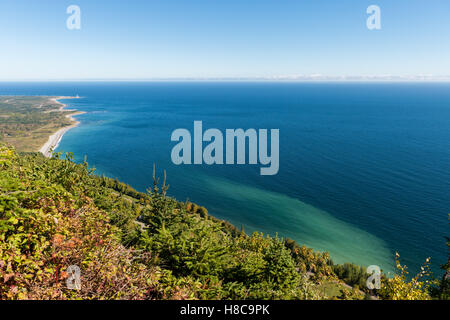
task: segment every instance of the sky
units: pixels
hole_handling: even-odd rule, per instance
[[[440,78],[450,76],[450,0],[210,0],[0,0],[0,80],[163,79],[182,78],[263,78],[276,79],[310,77],[422,77]],[[366,25],[367,9],[371,5],[378,5],[381,10],[381,30],[369,30]],[[81,30],[69,30],[65,24],[70,15],[66,11],[70,5],[78,5],[81,10]]]

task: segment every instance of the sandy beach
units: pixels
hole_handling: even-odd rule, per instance
[[[65,110],[66,105],[57,100],[64,99],[75,99],[78,97],[66,96],[59,96],[61,97],[51,98],[50,100],[61,105],[58,111],[74,111],[74,113],[66,116],[68,118],[74,123],[70,125],[60,129],[51,135],[48,140],[41,148],[38,152],[41,152],[45,157],[50,158],[53,150],[57,148],[64,134],[69,130],[79,125],[79,122],[72,117],[74,116],[86,113],[74,110]]]

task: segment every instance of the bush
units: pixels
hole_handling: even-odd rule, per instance
[[[425,264],[417,275],[409,281],[407,279],[408,272],[406,266],[400,264],[398,252],[396,255],[396,266],[399,272],[392,278],[386,278],[382,279],[381,289],[379,290],[379,294],[383,299],[392,300],[430,300],[429,290],[432,282],[425,279],[429,274],[429,257],[426,261]]]

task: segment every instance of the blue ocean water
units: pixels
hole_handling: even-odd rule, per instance
[[[86,154],[89,164],[97,168],[97,173],[115,177],[144,192],[151,184],[153,163],[159,171],[166,170],[170,187],[169,193],[180,200],[191,200],[207,207],[210,214],[229,221],[249,232],[256,230],[291,238],[316,249],[329,251],[335,261],[379,265],[386,271],[393,271],[394,252],[398,252],[412,271],[416,271],[428,256],[432,258],[433,270],[439,271],[439,265],[446,262],[447,252],[444,236],[449,235],[448,216],[450,209],[450,84],[428,83],[320,83],[175,82],[44,82],[38,83],[0,83],[0,95],[80,95],[82,99],[62,101],[72,108],[88,112],[76,118],[82,123],[63,137],[57,151],[71,151],[80,162]],[[251,128],[280,128],[280,170],[277,176],[260,176],[259,165],[174,166],[169,156],[175,143],[170,141],[171,132],[178,128],[188,128],[192,133],[194,120],[202,120],[204,129]]]

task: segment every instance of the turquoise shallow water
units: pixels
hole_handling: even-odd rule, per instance
[[[301,243],[319,250],[332,252],[335,262],[341,263],[353,261],[363,264],[372,263],[385,266],[385,270],[391,270],[391,258],[389,250],[384,241],[350,224],[337,219],[326,212],[299,200],[279,193],[265,190],[246,185],[217,178],[202,177],[203,185],[215,194],[219,194],[222,200],[222,204],[226,203],[226,207],[231,213],[217,207],[217,212],[221,212],[238,225],[240,223],[246,227],[245,231],[257,231],[275,235],[275,225],[283,236],[301,240]],[[255,211],[259,214],[250,216],[246,213]]]
[[[155,162],[159,171],[167,170],[171,194],[181,200],[189,199],[207,207],[211,214],[245,228],[248,233],[255,230],[289,237],[314,248],[329,251],[336,262],[349,261],[365,265],[377,264],[387,271],[393,271],[393,252],[397,251],[414,272],[426,258],[431,256],[434,270],[446,261],[447,254],[444,236],[449,234],[447,218],[450,206],[450,84],[415,84],[251,83],[197,83],[87,82],[83,83],[0,83],[0,94],[80,95],[82,99],[65,101],[70,107],[88,112],[77,117],[82,124],[64,136],[58,150],[72,151],[79,162],[87,155],[89,163],[97,168],[97,172],[118,178],[143,191],[151,184],[152,167]],[[280,170],[277,176],[259,176],[259,166],[174,166],[169,158],[173,144],[170,140],[171,132],[179,127],[192,130],[193,120],[202,120],[204,128],[280,128]]]

